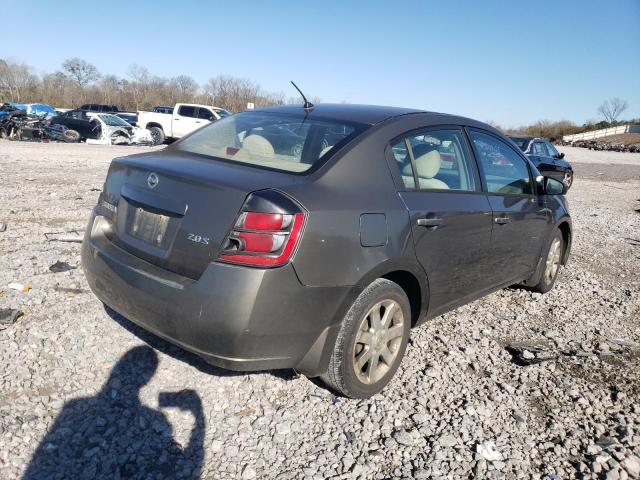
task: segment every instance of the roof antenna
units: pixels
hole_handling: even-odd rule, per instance
[[[303,108],[306,110],[310,110],[314,108],[314,105],[310,102],[307,99],[303,93],[293,81],[291,81],[291,83],[301,95],[304,101]]]

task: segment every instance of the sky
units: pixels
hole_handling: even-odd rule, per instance
[[[576,1],[390,1],[232,1],[152,0],[102,2],[69,0],[64,2],[39,0],[0,0],[3,39],[0,43],[0,57],[27,62],[39,73],[58,70],[65,58],[80,57],[94,64],[100,72],[125,76],[131,63],[146,66],[152,74],[168,77],[185,74],[204,84],[211,76],[226,74],[250,79],[269,91],[284,92],[288,98],[296,94],[288,82],[295,80],[308,97],[319,97],[324,101],[403,106],[463,115],[513,128],[542,119],[575,121],[600,120],[596,109],[606,98],[621,97],[630,103],[624,118],[640,117],[640,0]]]

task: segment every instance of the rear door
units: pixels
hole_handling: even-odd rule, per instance
[[[197,107],[192,105],[179,105],[176,111],[174,111],[172,122],[172,137],[179,138],[193,131],[202,125],[202,120],[197,119]]]
[[[488,263],[492,224],[492,212],[486,195],[482,192],[478,172],[462,129],[457,127],[443,127],[422,130],[407,134],[393,141],[390,153],[399,168],[404,188],[400,195],[409,209],[411,225],[417,258],[426,271],[429,281],[431,311],[442,309],[487,287]]]
[[[515,149],[498,137],[488,132],[469,128],[469,134],[480,171],[482,183],[493,212],[493,228],[491,240],[491,279],[494,287],[512,281],[520,281],[528,278],[535,268],[539,258],[550,218],[548,209],[544,205],[543,198],[536,195],[532,176],[527,162]]]

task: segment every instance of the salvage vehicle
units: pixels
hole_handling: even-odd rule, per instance
[[[91,119],[86,111],[80,110],[69,110],[69,111],[62,113],[57,116],[52,118],[50,122],[51,125],[62,125],[68,129],[77,132],[77,136],[78,140],[87,138],[96,139],[100,136],[95,122],[91,124]]]
[[[153,138],[148,130],[133,126],[121,118],[113,114],[95,113],[87,113],[90,120],[94,127],[95,138],[87,139],[87,143],[94,144],[121,145],[128,145],[132,144],[141,145],[153,145]]]
[[[242,112],[213,123],[159,151],[113,159],[104,186],[90,217],[82,246],[82,265],[91,290],[106,305],[138,325],[222,368],[243,371],[292,368],[310,377],[319,376],[331,388],[347,397],[366,398],[384,389],[400,365],[412,327],[504,287],[520,283],[543,294],[553,288],[561,265],[567,262],[573,232],[565,198],[566,186],[552,177],[544,177],[514,144],[493,127],[467,118],[403,108],[350,105],[310,105],[289,105]],[[261,130],[303,138],[303,148],[277,150]],[[509,160],[509,169],[493,162],[496,154]]]
[[[225,117],[230,116],[229,112],[221,108],[204,105],[179,103],[173,107],[172,113],[145,112],[145,111],[138,112],[138,126],[142,128],[146,128],[150,130],[154,140],[155,145],[163,144],[166,139],[176,139],[186,135],[199,128]]]
[[[564,153],[559,153],[555,147],[551,142],[544,138],[529,136],[508,136],[529,158],[541,173],[548,176],[564,182],[569,189],[573,182],[574,173],[571,165],[568,161],[564,160]]]
[[[132,126],[121,118],[111,114],[90,112],[82,110],[72,110],[61,114],[51,119],[51,127],[57,125],[61,125],[67,128],[63,131],[65,138],[71,138],[76,137],[80,140],[84,140],[90,143],[115,144],[152,144],[153,140],[150,134],[147,130]]]
[[[137,113],[131,112],[120,111],[118,107],[114,105],[100,104],[83,104],[79,109],[87,112],[104,113],[109,113],[117,116],[121,118],[131,125],[136,127],[137,121]]]

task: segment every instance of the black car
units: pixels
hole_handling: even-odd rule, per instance
[[[352,105],[321,105],[311,108],[289,105],[239,113],[207,125],[160,151],[113,159],[99,200],[91,214],[82,247],[82,263],[90,288],[105,304],[137,324],[219,366],[240,371],[293,368],[309,376],[319,376],[334,389],[349,397],[368,397],[382,390],[400,365],[411,328],[466,303],[513,284],[523,284],[539,292],[549,292],[569,254],[573,229],[564,196],[566,184],[544,176],[510,140],[489,125],[461,117],[400,108]],[[277,150],[263,131],[303,138],[302,148]]]
[[[117,106],[113,105],[101,104],[84,104],[79,107],[79,110],[88,111],[98,113],[115,113],[120,112]]]
[[[564,182],[568,188],[572,186],[574,173],[571,164],[564,159],[564,153],[559,153],[555,147],[551,142],[544,138],[528,136],[508,136],[532,161],[539,171],[543,174]]]
[[[78,133],[78,140],[95,139],[101,138],[102,132],[102,126],[100,121],[92,117],[99,116],[106,125],[121,128],[127,131],[131,134],[133,130],[132,126],[120,117],[113,114],[98,114],[98,115],[81,110],[70,110],[52,118],[50,124],[51,126],[60,125]]]
[[[78,109],[76,110],[70,110],[52,118],[50,122],[51,125],[61,125],[78,133],[79,135],[79,139],[96,139],[100,137],[101,132],[99,122],[94,121],[88,116],[86,111]]]

